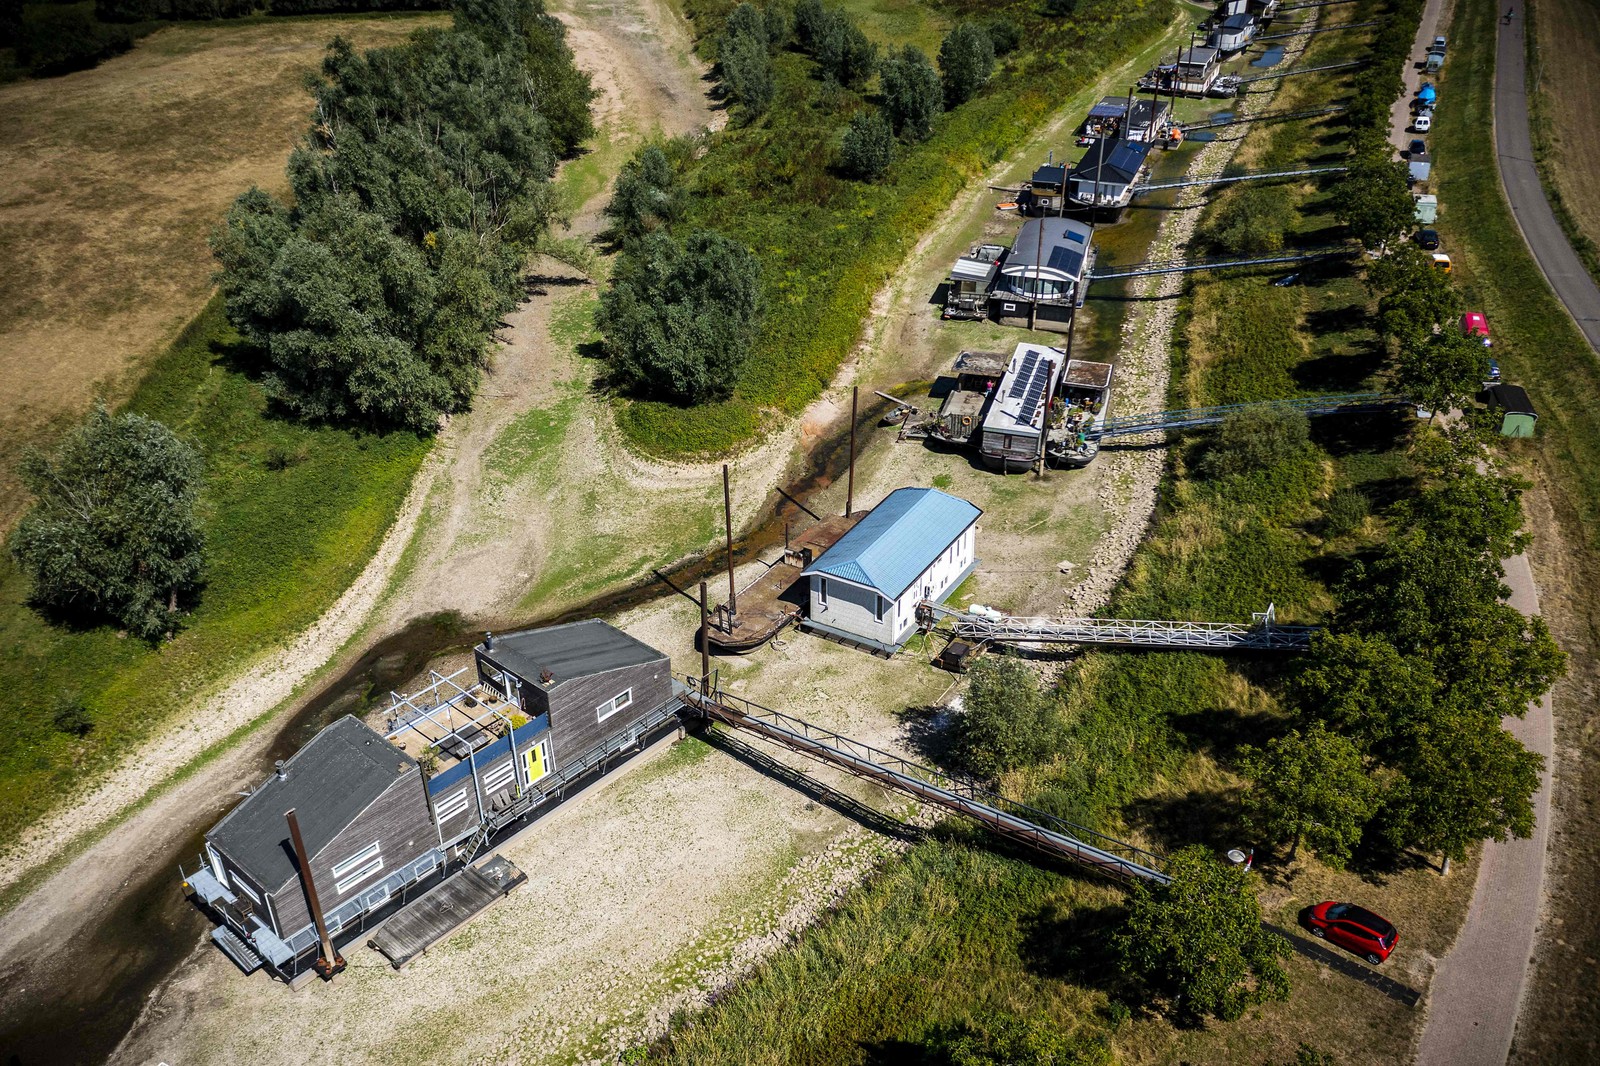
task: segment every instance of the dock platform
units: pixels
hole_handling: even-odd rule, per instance
[[[398,971],[527,880],[526,875],[506,858],[495,855],[479,866],[468,866],[403,908],[383,923],[368,942],[368,946],[382,953]]]
[[[738,593],[738,614],[730,626],[725,604],[718,607],[711,617],[709,643],[716,652],[740,654],[753,651],[803,615],[806,592],[797,586],[802,572],[855,526],[869,512],[858,511],[846,516],[835,516],[820,520],[796,537],[780,559]]]

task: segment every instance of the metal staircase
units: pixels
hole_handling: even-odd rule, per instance
[[[974,643],[1045,644],[1074,644],[1183,650],[1270,651],[1305,651],[1319,626],[1277,625],[1273,604],[1264,612],[1255,613],[1251,624],[1081,618],[987,618],[967,613],[954,613],[953,637]]]
[[[813,724],[739,698],[691,676],[684,702],[686,713],[768,741],[974,821],[1000,837],[1053,858],[1057,858],[1124,882],[1170,883],[1159,856],[1007,798],[973,782],[914,763]]]

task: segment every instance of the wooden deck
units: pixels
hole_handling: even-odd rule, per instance
[[[370,938],[368,945],[388,958],[395,969],[400,969],[528,879],[514,864],[496,854],[479,867],[466,867],[393,915]]]
[[[835,516],[821,520],[792,540],[788,551],[737,595],[737,622],[729,627],[724,604],[712,612],[709,639],[712,650],[725,653],[743,653],[756,649],[803,615],[806,598],[805,589],[798,584],[805,567],[808,549],[810,563],[819,558],[862,519],[869,512],[857,511],[848,516]]]

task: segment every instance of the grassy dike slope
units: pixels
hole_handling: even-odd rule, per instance
[[[177,638],[154,648],[106,626],[80,630],[50,624],[26,605],[29,583],[7,556],[0,557],[0,685],[8,694],[6,729],[0,732],[0,841],[6,841],[162,729],[206,687],[316,620],[360,572],[388,530],[429,445],[414,434],[371,435],[286,421],[269,411],[252,354],[242,346],[216,298],[155,363],[126,408],[159,419],[199,446],[206,462],[200,506],[206,534],[207,582],[200,603]],[[62,699],[82,699],[95,725],[82,739],[56,730],[52,718]]]
[[[1600,1013],[1595,1006],[1600,917],[1593,904],[1593,887],[1600,868],[1600,731],[1593,694],[1600,681],[1600,609],[1593,596],[1600,583],[1600,362],[1551,292],[1519,233],[1503,194],[1490,139],[1497,5],[1493,0],[1459,0],[1450,34],[1452,52],[1441,87],[1442,104],[1433,140],[1441,208],[1440,226],[1456,264],[1455,273],[1471,307],[1485,311],[1496,330],[1496,352],[1508,380],[1525,385],[1540,417],[1535,439],[1506,443],[1537,488],[1528,498],[1534,562],[1544,616],[1569,657],[1568,675],[1555,689],[1557,749],[1545,921],[1511,1057],[1517,1063],[1593,1061],[1600,1043]]]

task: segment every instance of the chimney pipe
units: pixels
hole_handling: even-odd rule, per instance
[[[486,631],[484,644],[485,650],[493,651],[494,647],[494,637],[491,631]]]
[[[287,777],[284,760],[275,760],[275,774],[278,780],[286,780]]]
[[[323,916],[311,869],[309,856],[304,845],[295,810],[290,808],[285,815],[290,832],[290,838],[314,923],[319,935],[321,954],[314,965],[317,972],[326,980],[331,980],[333,976],[345,968],[345,960],[335,950]]]

